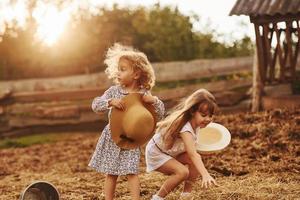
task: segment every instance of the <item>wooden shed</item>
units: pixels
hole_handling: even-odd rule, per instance
[[[299,23],[300,17],[300,0],[237,0],[229,15],[246,15],[250,17],[250,22],[254,24],[256,39],[256,53],[255,58],[258,59],[254,62],[253,73],[253,92],[252,111],[258,111],[260,108],[263,89],[267,85],[275,85],[285,83],[290,83],[299,78],[299,74],[296,73],[296,67],[300,43],[300,27]]]

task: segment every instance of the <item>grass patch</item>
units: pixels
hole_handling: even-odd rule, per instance
[[[60,134],[51,133],[47,134],[43,134],[24,136],[16,138],[8,138],[1,140],[0,141],[0,149],[7,148],[25,147],[30,146],[35,144],[39,144],[50,143],[60,140],[61,140],[63,134]]]

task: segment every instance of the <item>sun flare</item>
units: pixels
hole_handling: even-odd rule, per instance
[[[8,0],[1,0],[0,3],[0,35],[4,33],[5,32],[7,28],[11,28],[14,26],[16,26],[20,28],[24,28],[26,24],[26,21],[29,15],[29,11],[28,11],[26,2],[24,1],[18,1],[13,4]]]
[[[61,38],[63,33],[66,29],[67,25],[83,17],[87,17],[90,15],[97,15],[99,12],[99,8],[104,5],[104,0],[66,0],[68,1],[54,0],[50,1],[44,0],[36,1],[30,0],[0,0],[0,43],[1,41],[1,37],[8,29],[15,28],[20,28],[24,29],[26,26],[29,18],[33,19],[37,25],[35,35],[36,40],[48,46],[52,46]]]
[[[34,10],[32,15],[37,23],[36,37],[41,41],[42,41],[49,46],[54,44],[58,39],[60,37],[64,30],[66,25],[70,19],[70,14],[65,10],[60,11],[55,5],[48,4],[43,4],[39,2],[37,3],[41,5],[39,6]]]

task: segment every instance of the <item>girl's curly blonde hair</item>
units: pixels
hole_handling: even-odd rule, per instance
[[[119,84],[117,77],[119,61],[122,58],[126,59],[131,63],[134,70],[139,70],[141,71],[141,75],[139,81],[139,83],[140,87],[149,90],[154,86],[155,82],[155,78],[154,71],[152,66],[148,60],[147,56],[143,53],[129,46],[124,46],[116,42],[113,46],[108,49],[104,62],[107,66],[105,72],[108,76],[108,78],[113,80],[115,84]]]

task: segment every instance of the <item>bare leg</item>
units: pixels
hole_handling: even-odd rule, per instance
[[[116,182],[118,177],[117,175],[111,175],[107,174],[106,177],[104,187],[105,200],[113,200],[116,186]]]
[[[132,199],[135,200],[139,200],[140,198],[140,183],[138,175],[133,174],[131,175],[127,175],[129,184],[129,188],[131,195]]]
[[[177,158],[178,161],[185,165],[188,165],[189,172],[189,176],[185,181],[184,188],[183,192],[188,192],[189,194],[192,190],[192,187],[194,183],[199,176],[200,175],[195,166],[190,159],[187,153],[182,153],[184,154],[180,154]]]
[[[163,165],[159,168],[156,170],[162,173],[167,175],[171,175],[163,184],[157,194],[157,195],[161,197],[164,197],[168,194],[183,181],[189,176],[189,172],[187,167],[186,167],[175,159],[172,159],[168,161]]]

